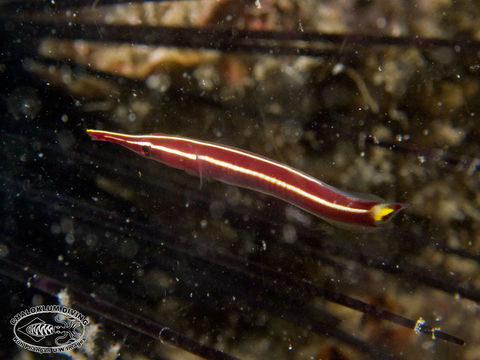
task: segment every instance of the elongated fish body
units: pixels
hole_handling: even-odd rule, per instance
[[[254,190],[279,198],[311,213],[334,224],[347,227],[357,227],[374,228],[386,223],[397,213],[405,207],[401,203],[386,203],[381,199],[371,195],[362,195],[352,194],[335,188],[303,172],[281,163],[253,153],[224,145],[182,137],[162,134],[140,135],[130,135],[90,129],[86,132],[95,140],[111,142],[121,145],[143,156],[157,161],[172,167],[237,186]]]

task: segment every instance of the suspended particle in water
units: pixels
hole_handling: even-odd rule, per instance
[[[32,88],[26,87],[19,87],[12,92],[8,97],[8,109],[11,115],[17,120],[25,119],[32,120],[36,118],[42,107],[42,103],[37,94],[37,90]]]

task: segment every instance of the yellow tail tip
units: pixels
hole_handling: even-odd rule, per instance
[[[378,204],[372,207],[370,210],[372,217],[376,223],[386,223],[397,213],[409,205],[397,203],[387,204],[381,203],[383,204]]]

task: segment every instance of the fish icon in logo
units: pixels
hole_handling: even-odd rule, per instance
[[[18,333],[19,332],[25,335],[29,338],[36,342],[43,340],[46,336],[54,334],[54,325],[48,324],[40,318],[36,317],[36,318],[32,320],[28,323],[18,329]]]
[[[38,317],[36,317],[26,324],[18,328],[18,331],[37,343],[45,339],[46,337],[60,334],[64,336],[55,337],[55,345],[66,345],[75,342],[82,334],[82,324],[77,320],[72,317],[66,317],[60,314],[57,314],[54,319],[56,323],[62,325],[54,325],[46,322]]]

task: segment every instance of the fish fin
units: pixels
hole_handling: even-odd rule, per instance
[[[320,217],[322,220],[334,227],[343,230],[345,230],[352,233],[367,233],[379,231],[381,227],[377,226],[370,226],[355,224],[350,224],[343,222],[330,219],[324,217]]]
[[[385,203],[385,200],[380,197],[376,195],[351,191],[340,189],[335,188],[335,191],[347,197],[357,200],[372,202]]]

